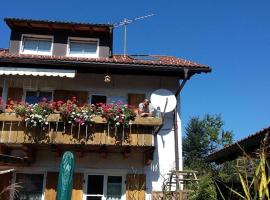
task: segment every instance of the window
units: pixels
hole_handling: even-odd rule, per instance
[[[128,104],[133,106],[137,108],[140,103],[144,101],[143,100],[147,97],[146,96],[145,94],[128,94]]]
[[[37,103],[41,101],[45,98],[47,99],[47,101],[53,100],[52,99],[52,92],[46,91],[26,91],[25,100],[26,103],[33,104]]]
[[[103,95],[92,95],[91,98],[91,104],[104,103],[105,105],[107,101],[107,97]]]
[[[48,55],[52,55],[52,46],[53,40],[52,42],[52,37],[48,36],[23,36],[22,41],[21,49],[21,53],[26,54],[31,54]]]
[[[69,56],[78,57],[98,57],[98,39],[83,39],[69,38],[68,53]]]
[[[107,183],[107,200],[121,200],[122,192],[122,177],[120,176],[108,176]]]
[[[31,174],[17,173],[16,176],[16,183],[17,183],[22,187],[17,189],[19,190],[18,195],[14,200],[27,200],[29,199],[40,200],[42,199],[43,187],[43,183],[44,175],[42,174]]]
[[[104,176],[102,175],[88,175],[87,192],[87,200],[102,200],[104,190],[103,186]]]
[[[86,198],[84,199],[89,200],[121,200],[122,194],[122,176],[115,176],[95,175],[88,175],[87,178]]]

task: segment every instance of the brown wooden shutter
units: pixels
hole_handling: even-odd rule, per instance
[[[74,96],[76,96],[78,101],[78,105],[82,106],[87,103],[88,103],[88,92],[82,91],[76,91]]]
[[[55,200],[56,198],[56,194],[58,179],[58,172],[47,172],[46,183],[45,196],[45,200]]]
[[[58,181],[58,177],[59,173],[57,172],[47,172],[46,184],[45,195],[45,200],[55,200],[56,198],[57,187]],[[84,178],[82,173],[74,173],[73,180],[73,184],[72,195],[71,200],[82,200],[83,196],[83,178]]]
[[[128,104],[133,106],[137,108],[139,104],[139,103],[143,102],[143,101],[146,97],[145,98],[145,94],[128,94]]]
[[[66,102],[67,100],[71,100],[74,95],[76,97],[78,101],[78,105],[81,106],[85,104],[86,103],[88,103],[88,92],[84,91],[78,91],[62,90],[55,90],[54,93],[54,100],[57,101],[62,100],[60,101]]]
[[[19,102],[22,101],[23,92],[23,88],[8,88],[8,99],[12,99],[11,100]]]
[[[126,179],[126,199],[129,200],[145,200],[146,194],[146,190],[145,192],[146,186],[146,178],[145,174],[127,174]]]
[[[72,195],[71,200],[82,200],[83,196],[83,181],[84,177],[83,173],[75,173],[73,177],[73,184]]]
[[[0,176],[0,191],[2,191],[11,184],[12,176],[12,172],[8,173],[2,174]],[[8,191],[4,193],[0,196],[0,200],[4,200],[9,199],[10,194]]]

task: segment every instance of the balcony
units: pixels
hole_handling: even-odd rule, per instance
[[[125,128],[121,127],[116,128],[113,126],[109,126],[106,120],[99,116],[94,117],[94,124],[86,126],[76,126],[63,122],[59,114],[51,114],[48,118],[49,126],[44,130],[37,128],[33,128],[31,129],[27,128],[25,122],[19,117],[12,113],[2,113],[0,116],[0,144],[10,145],[17,144],[53,145],[74,145],[95,146],[108,146],[112,147],[114,146],[137,147],[154,147],[153,137],[154,129],[162,125],[162,118],[144,117],[136,117],[129,126]]]

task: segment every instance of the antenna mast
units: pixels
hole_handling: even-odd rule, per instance
[[[124,54],[126,57],[127,49],[127,25],[128,25],[134,22],[135,21],[144,19],[150,17],[154,16],[154,14],[150,14],[148,15],[142,16],[134,18],[135,19],[130,19],[124,18],[124,20],[118,23],[116,23],[115,22],[114,27],[117,27],[124,26]]]

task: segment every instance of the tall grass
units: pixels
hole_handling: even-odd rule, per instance
[[[270,182],[270,178],[269,174],[270,170],[269,165],[267,161],[267,153],[269,149],[268,140],[268,136],[267,134],[260,147],[259,151],[255,154],[257,158],[255,159],[247,155],[241,147],[240,147],[244,153],[246,161],[240,166],[236,167],[237,171],[237,175],[241,184],[242,193],[234,188],[227,185],[223,183],[226,188],[240,199],[249,200],[268,200],[270,199],[268,186]],[[220,196],[225,200],[218,183],[215,182],[217,188],[220,193]]]

